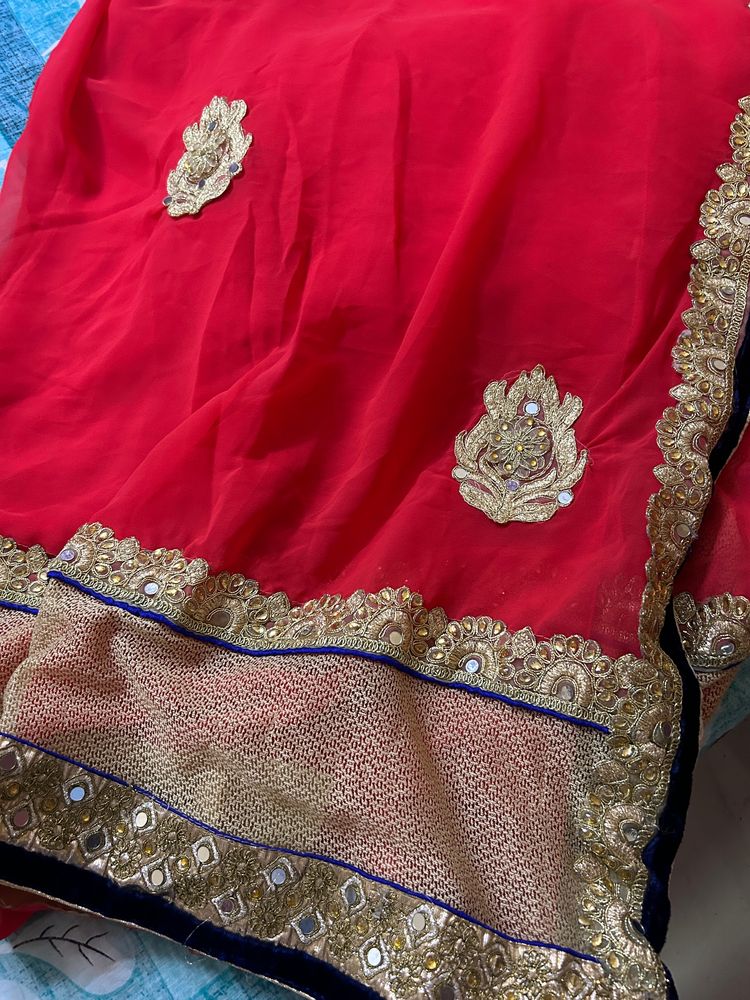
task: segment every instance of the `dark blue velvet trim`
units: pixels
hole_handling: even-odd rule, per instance
[[[22,604],[8,601],[0,599],[0,607],[31,614],[34,615],[38,614],[38,608],[37,608]]]
[[[56,570],[50,570],[49,578],[58,580],[108,605],[117,607],[137,616],[163,624],[179,634],[233,652],[255,657],[264,657],[282,655],[304,655],[343,654],[389,665],[418,680],[444,687],[464,691],[473,695],[499,701],[512,706],[539,713],[586,728],[590,728],[606,734],[610,733],[609,727],[589,720],[581,719],[547,708],[530,704],[493,692],[489,692],[472,685],[443,680],[425,675],[407,666],[394,657],[344,647],[328,646],[286,648],[282,647],[265,650],[254,649],[192,631],[176,623],[165,615],[107,596]]]
[[[750,414],[750,338],[748,334],[749,322],[744,331],[744,337],[737,354],[734,367],[732,413],[719,440],[710,455],[709,464],[712,476],[715,480],[737,446]]]
[[[672,607],[670,603],[661,637],[661,645],[678,667],[682,682],[683,700],[679,747],[671,770],[668,794],[656,833],[645,849],[643,855],[649,874],[642,915],[642,926],[647,938],[656,950],[661,950],[665,941],[670,914],[670,904],[668,896],[668,881],[676,853],[682,840],[692,786],[692,778],[699,748],[700,706],[700,689],[697,679],[685,659]],[[735,360],[732,413],[709,459],[710,472],[715,480],[738,444],[750,412],[750,320]],[[669,1000],[677,1000],[677,991],[670,975],[669,980]]]
[[[220,838],[252,847],[302,858],[324,862],[352,872],[372,881],[404,893],[416,899],[439,907],[511,943],[545,948],[562,952],[582,960],[599,963],[595,957],[566,946],[512,936],[490,925],[478,920],[460,909],[438,899],[405,887],[388,879],[373,874],[353,864],[322,854],[292,849],[285,846],[271,845],[220,830],[174,807],[149,790],[137,785],[130,785],[121,778],[9,732],[0,731],[0,737],[5,737],[123,786],[132,787],[134,791],[155,802],[163,808]]]
[[[14,844],[0,842],[0,878],[18,887],[49,894],[72,905],[155,932],[198,951],[301,991],[320,1000],[340,1000],[351,997],[355,1000],[377,1000],[378,994],[324,962],[302,951],[234,933],[198,919],[171,904],[167,899],[130,887],[118,886],[100,875],[24,849]]]
[[[660,951],[664,944],[670,913],[668,893],[668,881],[675,855],[682,840],[692,785],[692,776],[698,752],[700,712],[700,694],[697,680],[687,663],[682,650],[672,608],[670,604],[661,638],[662,647],[677,665],[682,682],[683,703],[680,724],[680,740],[671,771],[667,798],[660,817],[656,834],[645,848],[643,856],[649,872],[649,878],[644,899],[642,924],[645,935],[656,950]]]

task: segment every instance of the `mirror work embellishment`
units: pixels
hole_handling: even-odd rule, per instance
[[[175,169],[170,172],[167,181],[167,196],[162,200],[170,216],[179,217],[187,214],[196,215],[206,203],[219,197],[242,171],[242,161],[253,140],[253,136],[243,130],[240,124],[247,112],[247,104],[240,99],[229,103],[223,97],[214,97],[201,114],[200,121],[187,127],[182,135],[186,151],[181,157]]]
[[[29,610],[36,609],[40,606],[46,585],[46,574],[49,558],[42,546],[34,545],[27,549],[22,548],[11,538],[0,536],[0,606],[18,607]]]
[[[245,842],[179,815],[141,791],[12,738],[0,739],[0,840],[71,865],[103,881],[102,889],[123,887],[162,899],[205,924],[320,958],[376,995],[395,1000],[486,1000],[490,997],[541,1000],[570,996],[571,1000],[618,1000],[599,961],[563,949],[508,939],[428,900],[333,861]]]
[[[455,443],[455,454],[458,464],[451,474],[460,484],[460,493],[464,500],[501,525],[511,521],[540,522],[548,520],[561,508],[569,506],[575,498],[572,489],[582,477],[588,456],[584,449],[579,451],[572,426],[582,411],[582,400],[567,393],[562,402],[554,377],[547,377],[542,366],[536,366],[531,373],[522,372],[510,388],[507,381],[491,382],[484,392],[485,413],[471,430],[460,432]]]
[[[451,620],[441,607],[426,607],[421,595],[405,587],[385,587],[376,593],[359,590],[348,596],[326,595],[295,606],[284,592],[265,593],[256,581],[227,571],[212,575],[205,559],[189,559],[176,549],[144,549],[135,538],[118,539],[111,528],[95,523],[83,526],[48,565],[51,578],[81,584],[89,591],[160,616],[197,636],[206,636],[250,650],[346,650],[388,657],[421,677],[537,707],[608,732],[620,716],[623,704],[642,686],[639,671],[645,664],[629,653],[615,659],[606,655],[597,643],[579,635],[539,638],[529,626],[513,631],[503,621],[480,615]]]
[[[698,603],[688,592],[677,594],[674,600],[675,617],[685,655],[691,668],[697,671],[716,672],[735,665],[750,656],[750,600],[743,596],[735,596],[728,593],[711,597],[706,602]]]

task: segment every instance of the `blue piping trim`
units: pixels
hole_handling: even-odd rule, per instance
[[[34,607],[18,603],[7,601],[0,599],[0,607],[12,610],[28,613],[34,615],[38,614],[39,609]]]
[[[233,652],[255,657],[287,655],[345,654],[363,659],[387,664],[418,680],[453,689],[461,690],[473,695],[499,701],[511,706],[546,715],[581,727],[593,729],[607,735],[612,731],[605,725],[586,719],[582,719],[541,706],[534,705],[494,692],[485,691],[459,682],[447,681],[424,675],[393,657],[344,647],[330,646],[282,648],[263,650],[252,649],[224,640],[194,632],[176,623],[164,615],[105,595],[56,570],[50,570],[47,577],[63,582],[105,604],[123,609],[137,616],[164,624],[179,634]]]
[[[355,865],[321,854],[265,844],[222,831],[174,807],[148,790],[136,785],[131,785],[120,778],[9,732],[0,731],[0,736],[9,739],[114,782],[123,787],[132,787],[134,791],[147,797],[170,812],[223,839],[253,847],[332,864],[423,901],[437,906],[509,942],[528,946],[552,949],[595,964],[601,964],[599,959],[569,947],[536,940],[514,937],[476,919],[460,909],[438,899],[405,887],[382,877],[377,876]]]

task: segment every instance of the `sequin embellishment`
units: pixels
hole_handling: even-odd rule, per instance
[[[36,609],[40,606],[46,583],[46,574],[49,558],[41,546],[34,545],[27,549],[23,549],[11,538],[0,536],[0,604]]]
[[[688,662],[692,669],[703,672],[714,672],[723,670],[739,663],[750,655],[750,600],[743,596],[735,596],[728,593],[711,597],[706,602],[698,603],[688,592],[677,594],[674,600],[675,617],[682,645]]]
[[[354,982],[366,984],[373,995],[395,1000],[453,997],[462,1000],[486,1000],[490,997],[541,1000],[565,996],[575,1000],[618,1000],[599,961],[550,946],[516,943],[438,905],[335,863],[238,841],[174,813],[137,790],[7,737],[0,742],[0,840],[41,856],[52,857],[101,880],[101,890],[117,887],[159,897],[201,922],[323,959]],[[55,793],[85,785],[89,790],[85,806]],[[43,808],[51,796],[52,809]]]
[[[214,97],[201,113],[200,121],[187,127],[182,135],[186,151],[181,157],[175,169],[170,172],[167,181],[167,195],[162,201],[171,217],[198,214],[204,204],[219,197],[242,170],[242,161],[253,140],[253,136],[242,129],[240,123],[247,112],[247,104],[240,99],[228,103],[224,97]]]
[[[575,498],[571,488],[581,479],[587,460],[587,451],[578,449],[572,426],[582,411],[581,399],[566,393],[562,403],[554,377],[547,377],[543,368],[537,365],[531,373],[523,372],[509,388],[506,380],[489,383],[484,393],[486,412],[471,430],[460,432],[455,443],[455,454],[458,464],[451,474],[460,484],[460,494],[466,502],[480,510],[497,523],[504,524],[513,521],[540,522],[548,520],[561,508],[569,506]]]

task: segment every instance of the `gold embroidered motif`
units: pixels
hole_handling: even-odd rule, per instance
[[[468,1000],[517,996],[532,1000],[547,1000],[562,995],[582,1000],[615,1000],[600,964],[549,947],[515,944],[440,907],[335,864],[235,842],[176,815],[140,792],[8,738],[0,741],[0,796],[5,840],[89,870],[120,885],[128,885],[157,896],[163,896],[202,921],[316,955],[390,1000],[416,1000],[427,996]]]
[[[637,927],[648,878],[642,854],[653,833],[663,803],[679,729],[679,716],[674,707],[679,704],[679,678],[655,665],[639,660],[630,677],[630,690],[607,738],[609,758],[595,769],[589,783],[588,800],[580,816],[579,835],[585,846],[575,864],[581,883],[579,899],[579,923],[586,932],[591,953],[600,958],[612,977],[614,995],[642,1000],[665,1000],[666,982],[662,963]]]
[[[177,217],[188,214],[196,215],[205,203],[219,197],[228,187],[232,179],[241,173],[243,159],[253,140],[252,135],[244,132],[240,124],[247,111],[246,103],[240,99],[228,103],[223,97],[214,97],[203,110],[199,122],[187,127],[182,135],[186,151],[181,157],[175,169],[170,172],[167,181],[167,196],[162,200],[170,216]]]
[[[471,430],[460,432],[455,441],[455,454],[458,464],[451,475],[460,483],[460,493],[464,500],[501,525],[513,521],[538,522],[549,520],[561,507],[569,505],[573,499],[572,487],[581,479],[587,460],[587,451],[578,449],[572,427],[582,410],[581,400],[567,393],[561,404],[555,379],[546,376],[543,368],[537,365],[530,374],[523,372],[509,388],[506,380],[489,383],[484,393],[486,412]]]
[[[425,677],[474,688],[609,728],[640,679],[631,679],[643,663],[629,653],[615,660],[605,655],[597,643],[579,636],[556,636],[541,640],[529,627],[513,632],[501,620],[469,616],[450,622],[442,608],[426,609],[421,596],[405,588],[385,588],[378,593],[355,592],[349,598],[328,595],[292,608],[285,593],[262,594],[257,583],[238,574],[222,573],[212,577],[204,559],[187,560],[178,550],[146,550],[133,538],[118,540],[111,529],[96,523],[82,527],[49,567],[109,597],[156,612],[199,635],[210,636],[254,650],[336,647],[388,656]]]
[[[26,550],[19,547],[13,539],[0,536],[0,601],[27,607],[37,608],[41,604],[46,582],[46,571],[49,558],[41,546],[35,545]]]
[[[735,596],[728,593],[711,597],[705,602],[697,603],[689,593],[684,592],[675,596],[674,603],[675,617],[682,645],[690,667],[697,671],[720,671],[739,663],[750,655],[750,600],[743,596]]]

